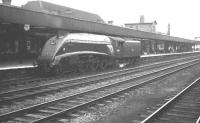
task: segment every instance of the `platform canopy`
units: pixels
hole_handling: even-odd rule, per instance
[[[23,25],[27,24],[31,26],[29,27],[47,28],[55,30],[65,30],[71,32],[81,32],[97,34],[107,35],[111,36],[124,37],[130,38],[145,39],[163,41],[168,41],[181,42],[195,44],[199,44],[200,42],[198,41],[181,38],[158,34],[140,31],[121,27],[112,25],[110,25],[100,22],[89,21],[87,20],[68,17],[55,13],[53,13],[29,10],[24,8],[0,4],[0,23],[3,24],[11,23],[14,24],[21,24]]]

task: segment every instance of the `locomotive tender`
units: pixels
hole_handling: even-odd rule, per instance
[[[141,52],[141,48],[140,41],[134,41],[134,40],[117,37],[106,36],[104,35],[99,35],[84,33],[67,33],[69,34],[55,36],[49,39],[44,46],[41,53],[38,58],[37,63],[39,68],[46,73],[50,72],[61,73],[65,71],[74,71],[81,72],[92,71],[103,70],[108,68],[117,66],[122,63],[133,64],[135,60],[139,59]]]

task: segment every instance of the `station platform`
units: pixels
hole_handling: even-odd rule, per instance
[[[21,63],[20,63],[17,61],[12,61],[4,62],[0,62],[0,71],[8,70],[17,69],[31,68],[35,67],[37,67],[33,65],[34,60],[25,60]]]
[[[192,52],[188,52],[174,53],[168,53],[154,54],[146,54],[141,56],[141,58],[150,57],[154,57],[165,56],[176,55],[183,54],[187,54],[195,52],[200,52],[200,51],[194,51]]]

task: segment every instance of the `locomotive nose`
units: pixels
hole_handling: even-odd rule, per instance
[[[52,68],[53,67],[51,63],[54,61],[55,56],[58,49],[58,46],[60,42],[58,42],[62,39],[59,39],[54,36],[55,37],[50,38],[45,44],[40,55],[39,56],[37,60],[38,67],[42,70],[46,72],[49,72]]]
[[[43,58],[45,57],[39,56],[37,62],[38,67],[40,70],[40,72],[49,72],[49,61],[46,59]]]

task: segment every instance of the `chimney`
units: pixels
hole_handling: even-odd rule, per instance
[[[144,15],[141,15],[140,18],[140,23],[144,23]]]
[[[113,25],[113,21],[108,21],[108,24]]]
[[[168,24],[168,28],[167,35],[170,35],[170,24]]]
[[[11,5],[11,1],[13,0],[2,0],[2,3],[6,5]]]

